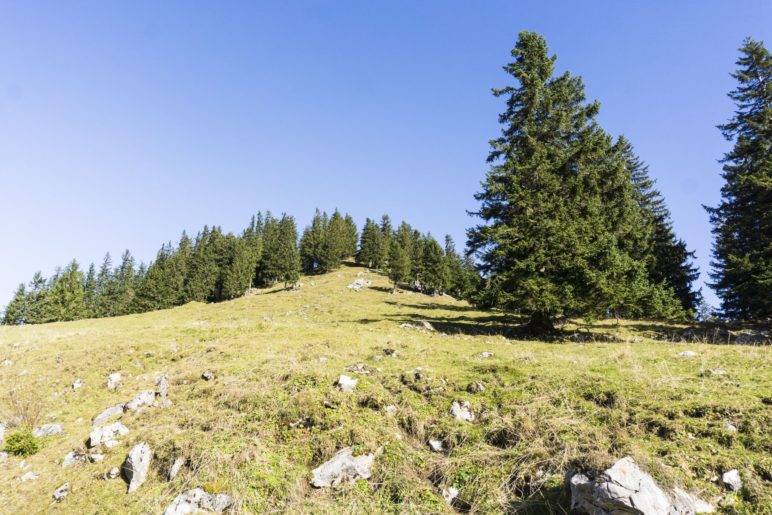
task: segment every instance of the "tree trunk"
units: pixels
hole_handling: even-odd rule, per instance
[[[552,318],[548,313],[542,312],[536,312],[531,314],[530,320],[527,325],[529,332],[537,336],[555,332],[555,329]]]

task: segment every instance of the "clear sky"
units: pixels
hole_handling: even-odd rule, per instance
[[[46,276],[73,257],[86,265],[110,251],[115,259],[128,247],[139,260],[150,261],[162,243],[212,223],[239,232],[258,209],[295,214],[302,230],[316,208],[349,211],[359,223],[386,212],[438,237],[450,232],[460,246],[472,221],[464,211],[477,207],[472,197],[486,171],[487,141],[498,134],[497,115],[504,107],[489,91],[508,82],[502,69],[521,30],[542,32],[558,57],[557,67],[584,77],[589,98],[601,101],[600,123],[613,135],[626,134],[650,168],[670,206],[678,235],[697,252],[704,279],[709,266],[711,237],[703,204],[716,205],[721,185],[719,159],[728,146],[715,126],[730,117],[733,107],[725,94],[735,86],[730,75],[744,36],[772,42],[772,4],[769,0],[655,1],[381,1],[165,2],[41,1],[0,1],[0,307],[10,299],[14,287],[40,269]]]

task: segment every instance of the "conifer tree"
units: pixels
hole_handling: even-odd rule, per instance
[[[383,214],[380,226],[381,234],[379,244],[379,268],[388,268],[388,263],[389,255],[391,247],[391,242],[394,237],[394,232],[390,217],[387,214]]]
[[[344,258],[350,258],[356,256],[357,252],[357,247],[359,238],[357,226],[352,217],[347,213],[344,218],[345,226],[345,235]]]
[[[452,295],[459,298],[463,298],[463,293],[466,287],[467,278],[463,266],[463,259],[458,254],[455,247],[455,243],[450,235],[445,235],[445,259],[448,272],[448,292]]]
[[[431,235],[428,235],[420,241],[421,255],[418,276],[418,281],[421,291],[431,294],[440,294],[445,292],[449,285],[449,274],[444,252],[441,246]]]
[[[273,284],[277,282],[284,282],[285,287],[296,282],[299,278],[300,264],[300,256],[297,244],[297,231],[294,218],[285,214],[276,222],[271,237],[266,239],[264,257],[262,264],[262,273],[266,284]]]
[[[89,266],[87,273],[84,280],[84,296],[83,301],[85,309],[85,316],[91,318],[96,317],[95,312],[98,292],[97,288],[98,286],[97,281],[96,268],[93,262]]]
[[[221,235],[218,228],[205,226],[202,232],[197,235],[191,254],[187,277],[185,283],[185,301],[205,302],[212,298],[218,277],[217,252]]]
[[[135,300],[137,281],[137,274],[135,268],[135,260],[128,249],[122,255],[121,262],[114,272],[113,275],[112,287],[108,293],[109,300],[112,307],[112,316],[118,316],[133,313],[135,308]]]
[[[225,238],[226,259],[221,272],[221,278],[218,284],[217,300],[228,300],[242,296],[252,284],[254,272],[250,248],[247,242],[242,238],[238,238],[229,233]]]
[[[108,251],[104,257],[97,276],[96,297],[94,303],[92,316],[97,317],[103,317],[112,316],[113,312],[109,294],[112,287],[113,275],[113,270],[111,256]]]
[[[51,322],[53,319],[51,312],[49,299],[50,285],[56,283],[53,277],[51,281],[46,281],[40,270],[34,274],[32,279],[29,284],[29,288],[27,296],[27,318],[25,322],[33,324]]]
[[[25,323],[28,318],[28,299],[25,285],[22,283],[17,288],[12,299],[5,309],[2,321],[2,324],[7,325],[17,325]]]
[[[328,272],[339,267],[343,258],[346,257],[347,252],[346,245],[347,232],[344,218],[337,209],[330,218],[325,232],[320,255],[319,260],[320,267],[323,272]]]
[[[772,207],[772,56],[763,43],[747,38],[740,49],[741,55],[736,64],[740,68],[732,75],[737,81],[737,88],[728,94],[737,106],[734,116],[719,128],[727,140],[734,142],[734,147],[722,159],[724,184],[721,191],[722,200],[716,208],[707,208],[713,228],[714,235],[712,285],[722,302],[723,315],[731,318],[745,320],[762,320],[772,318]]]
[[[633,199],[632,182],[623,159],[613,149],[611,139],[594,121],[600,104],[586,102],[582,80],[567,73],[553,77],[555,57],[549,57],[545,39],[534,33],[522,32],[512,53],[514,60],[504,68],[519,84],[493,91],[495,95],[507,97],[507,107],[500,117],[502,135],[492,142],[488,160],[491,164],[481,192],[474,196],[482,204],[475,214],[485,222],[467,231],[469,248],[479,256],[481,270],[488,280],[489,299],[505,310],[522,312],[530,316],[529,326],[535,333],[552,330],[552,317],[561,314],[592,316],[612,312],[636,315],[642,299],[654,299],[648,310],[659,317],[680,315],[675,298],[661,287],[649,284],[644,267],[625,250],[625,241],[640,227],[640,212]]]
[[[406,250],[400,245],[399,241],[396,238],[391,241],[391,248],[388,262],[389,262],[388,270],[389,276],[393,283],[394,287],[395,292],[399,283],[407,281],[410,277],[411,266],[410,257]]]
[[[633,233],[627,241],[628,251],[633,257],[640,260],[645,264],[650,282],[654,284],[664,283],[672,289],[685,311],[695,316],[702,295],[693,289],[692,284],[699,276],[699,270],[691,263],[695,253],[688,251],[685,242],[677,238],[674,232],[670,212],[661,193],[656,189],[654,180],[649,176],[648,167],[635,153],[631,144],[625,137],[619,137],[614,149],[622,154],[633,183],[633,195],[642,211],[642,224],[639,231]]]
[[[323,249],[327,235],[329,222],[326,213],[323,216],[318,209],[317,209],[310,225],[304,231],[300,241],[300,250],[301,266],[304,273],[311,274],[318,272],[322,264],[322,259]]]
[[[84,302],[84,287],[83,289],[84,278],[77,261],[73,260],[62,271],[49,295],[49,300],[51,308],[51,321],[70,321],[84,318],[87,314]]]
[[[359,252],[358,257],[359,262],[370,268],[379,268],[381,264],[381,242],[382,234],[380,229],[376,223],[369,218],[367,218],[361,235]]]

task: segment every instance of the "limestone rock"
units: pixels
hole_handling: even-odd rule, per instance
[[[77,379],[72,385],[71,387],[74,391],[75,390],[83,386],[83,382],[81,379]]]
[[[203,512],[207,512],[222,513],[229,509],[234,503],[233,498],[226,494],[209,494],[201,488],[196,488],[179,494],[167,508],[163,515],[184,515]]]
[[[722,481],[725,486],[731,490],[736,491],[741,489],[743,484],[741,478],[737,469],[733,469],[722,474]]]
[[[177,457],[174,461],[169,471],[168,478],[169,482],[173,480],[179,472],[185,463],[185,459],[181,457]]]
[[[32,431],[33,436],[40,438],[45,437],[49,437],[63,432],[62,426],[58,424],[45,424],[37,428]]]
[[[55,490],[52,496],[56,502],[61,502],[69,493],[70,483],[65,483]]]
[[[107,382],[107,386],[108,390],[115,390],[119,387],[122,382],[122,375],[119,371],[114,373],[111,373],[108,377]]]
[[[2,423],[0,423],[0,441],[1,443],[4,439],[5,429],[5,425]]]
[[[383,408],[387,416],[392,416],[396,415],[397,407],[393,405],[388,405]]]
[[[39,475],[31,471],[24,473],[20,478],[20,481],[24,482],[28,481],[37,480],[39,476]]]
[[[141,442],[132,448],[122,466],[122,474],[129,485],[128,489],[128,493],[134,492],[146,481],[151,461],[153,456],[153,452],[147,443]]]
[[[0,452],[0,463],[5,462],[8,457],[8,453],[4,451],[2,452]]]
[[[442,496],[445,501],[448,505],[452,505],[455,500],[459,494],[459,489],[455,487],[451,486],[450,487],[444,488],[442,492]]]
[[[135,411],[143,407],[152,405],[155,400],[155,392],[149,390],[145,390],[140,392],[131,400],[124,405],[124,411]]]
[[[348,376],[344,375],[340,375],[338,379],[335,384],[340,391],[347,393],[353,392],[354,389],[358,383],[358,379],[354,379]]]
[[[346,287],[349,289],[354,291],[358,291],[363,288],[369,287],[371,285],[371,281],[360,278],[357,278],[351,283]]]
[[[165,373],[159,377],[156,381],[157,395],[162,398],[166,398],[168,396],[169,384],[169,373]]]
[[[475,420],[475,416],[471,409],[471,404],[467,401],[459,401],[455,400],[451,405],[450,412],[456,419],[470,422]]]
[[[98,426],[103,424],[109,420],[113,418],[121,415],[124,413],[125,407],[122,403],[108,408],[95,417],[92,421],[92,426]]]
[[[442,440],[431,439],[427,442],[431,450],[435,452],[443,452],[444,450],[444,446]]]
[[[368,375],[372,372],[362,363],[355,363],[357,364],[349,365],[344,369],[348,372],[364,375]]]
[[[206,381],[210,381],[214,379],[215,377],[214,373],[208,370],[204,372],[203,372],[201,377]]]
[[[370,454],[354,457],[350,447],[346,447],[338,452],[329,460],[312,471],[313,477],[310,484],[316,488],[335,487],[344,482],[351,482],[357,479],[369,479],[371,475],[371,469],[375,457],[374,454]]]
[[[13,361],[9,359],[5,359],[3,362],[3,365],[6,366],[11,366],[13,365]]]
[[[493,356],[495,354],[492,352],[484,351],[486,352],[481,352],[479,355],[479,357],[484,358],[488,358]]]
[[[679,352],[679,357],[693,357],[697,355],[696,352],[688,350],[680,353]]]
[[[482,392],[486,389],[485,388],[484,384],[478,381],[476,381],[468,384],[466,390],[470,393],[478,393]]]
[[[117,467],[113,467],[102,476],[104,480],[111,480],[117,478],[120,474],[120,469]]]
[[[571,513],[585,513],[593,515],[639,514],[688,515],[705,512],[712,512],[713,508],[708,504],[680,489],[675,489],[672,493],[668,493],[658,486],[652,477],[641,470],[630,456],[616,462],[612,467],[599,474],[594,480],[581,473],[572,474],[568,480],[571,491]]]
[[[435,330],[432,324],[427,321],[419,321],[418,323],[420,327],[422,327],[427,330],[432,332],[435,331]]]
[[[90,434],[88,445],[90,447],[95,447],[99,445],[104,445],[109,448],[115,446],[117,443],[117,437],[126,435],[130,431],[124,425],[118,422],[109,425],[95,428]]]

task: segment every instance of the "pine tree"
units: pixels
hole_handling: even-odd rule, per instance
[[[346,245],[347,232],[344,218],[337,209],[330,218],[324,235],[319,262],[320,267],[322,271],[328,272],[339,267],[343,258],[346,257],[347,252]]]
[[[370,268],[379,268],[381,265],[381,240],[382,234],[380,229],[376,223],[367,217],[361,236],[358,257],[359,262]]]
[[[324,215],[317,209],[310,225],[304,231],[300,243],[300,250],[301,266],[304,273],[311,274],[318,272],[322,264],[323,247],[327,236],[329,220],[325,212]]]
[[[398,284],[409,280],[410,276],[411,266],[410,257],[406,250],[400,245],[399,241],[396,238],[391,241],[391,248],[389,258],[389,265],[388,269],[389,277],[392,281],[394,285],[394,291],[396,291]]]
[[[635,258],[642,261],[647,269],[649,281],[654,284],[664,283],[672,289],[685,311],[695,317],[702,295],[691,286],[699,276],[699,271],[692,263],[694,252],[688,251],[685,242],[677,238],[674,232],[670,212],[661,193],[655,187],[655,181],[650,178],[647,165],[636,155],[630,142],[625,137],[620,137],[615,145],[615,150],[619,152],[625,160],[633,185],[633,195],[642,211],[642,224],[639,230],[626,241],[629,253]]]
[[[455,243],[450,235],[445,235],[445,259],[449,277],[448,286],[448,290],[450,294],[458,298],[463,298],[464,291],[466,287],[467,278],[463,266],[463,259],[458,254],[455,247]]]
[[[86,306],[84,302],[84,277],[79,268],[77,261],[73,260],[62,271],[59,275],[55,285],[50,292],[49,299],[51,307],[51,316],[52,320],[61,321],[69,321],[81,319],[87,316]]]
[[[46,280],[40,271],[34,274],[32,279],[29,284],[29,288],[27,296],[27,318],[24,322],[33,324],[51,322],[53,318],[50,307],[49,293],[51,284],[56,282],[53,277],[51,282]]]
[[[344,258],[350,258],[356,256],[357,252],[357,247],[359,238],[357,226],[352,217],[347,213],[344,218],[345,226],[345,235]]]
[[[440,244],[430,235],[427,236],[421,240],[421,255],[419,267],[418,280],[421,291],[430,294],[440,294],[445,292],[449,286],[450,279],[444,252]]]
[[[247,241],[242,238],[238,238],[232,234],[228,234],[225,238],[226,259],[221,272],[221,278],[218,282],[218,289],[216,300],[228,300],[242,296],[252,284],[254,272],[251,251]]]
[[[748,320],[762,320],[772,318],[772,200],[772,56],[763,43],[747,38],[740,49],[741,55],[737,63],[739,69],[733,75],[739,85],[729,95],[737,107],[734,116],[719,128],[727,140],[734,142],[734,148],[722,158],[724,185],[721,190],[722,200],[716,208],[707,208],[713,228],[714,237],[712,284],[722,302],[722,313],[729,318]]]
[[[108,294],[109,301],[111,305],[111,316],[117,316],[129,314],[135,312],[135,300],[137,281],[137,275],[135,267],[135,260],[128,249],[122,255],[120,264],[113,272],[112,288],[109,289]]]
[[[285,287],[296,282],[299,278],[300,264],[300,256],[297,244],[298,236],[294,218],[285,214],[275,225],[275,234],[271,235],[270,239],[267,238],[262,266],[262,272],[266,284],[273,284],[277,282],[284,282]]]
[[[530,316],[530,329],[539,332],[552,329],[552,317],[561,314],[588,316],[622,312],[634,316],[643,298],[657,298],[656,306],[650,308],[660,316],[674,316],[675,299],[662,289],[649,284],[643,265],[625,251],[625,241],[634,234],[641,222],[639,209],[633,199],[632,182],[623,159],[613,149],[611,139],[594,121],[600,104],[586,102],[582,80],[567,73],[553,78],[555,57],[549,57],[545,40],[536,33],[522,32],[512,54],[514,61],[503,68],[520,84],[493,91],[495,95],[507,97],[507,107],[500,117],[502,135],[492,142],[488,160],[491,165],[481,192],[474,196],[482,204],[475,214],[486,222],[468,231],[469,248],[479,256],[481,270],[488,280],[488,300],[505,310],[522,312]]]
[[[7,325],[15,325],[24,324],[27,320],[29,315],[28,313],[29,309],[26,289],[23,283],[18,286],[18,287],[11,301],[6,307],[2,321],[2,324]]]
[[[197,235],[191,254],[188,272],[185,282],[185,302],[195,301],[200,302],[206,302],[212,298],[218,277],[218,269],[217,258],[219,242],[221,234],[218,228],[205,226],[202,232]]]

